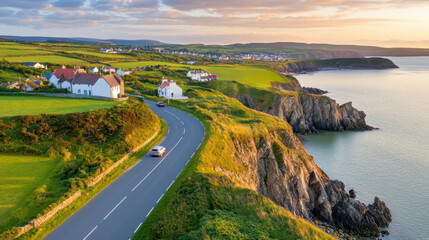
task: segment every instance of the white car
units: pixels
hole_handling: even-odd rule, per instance
[[[166,148],[162,146],[155,146],[150,152],[151,156],[160,157],[164,154],[165,154],[166,150]]]

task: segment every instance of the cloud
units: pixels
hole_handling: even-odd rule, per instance
[[[52,2],[52,6],[62,8],[78,8],[82,7],[85,2],[85,0],[59,0]]]
[[[10,8],[29,9],[39,9],[43,8],[50,3],[46,0],[16,0],[10,1],[6,0],[2,0],[1,2],[0,0],[0,8],[6,7]]]

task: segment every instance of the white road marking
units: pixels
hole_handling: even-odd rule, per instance
[[[182,125],[184,125],[184,122],[181,120]]]
[[[158,199],[156,203],[158,203],[164,195],[165,194],[162,194],[159,199]]]
[[[184,127],[183,131],[183,135],[185,135],[185,133],[186,129]]]
[[[98,225],[94,227],[85,237],[85,238],[82,239],[85,240],[94,232],[92,231],[96,231],[95,230],[98,226]]]
[[[170,150],[156,166],[141,180],[132,190],[132,192],[149,176],[164,160],[174,149],[181,141],[183,137],[181,137],[174,147]]]
[[[195,152],[191,155],[191,158],[194,156]]]
[[[141,162],[141,159],[137,162],[131,167],[126,171],[128,172],[129,171]]]
[[[106,220],[109,215],[126,199],[126,195],[111,211],[105,216],[103,220]]]
[[[150,211],[147,213],[146,217],[148,217],[150,213],[151,213],[154,208],[153,206]]]
[[[170,131],[170,127],[168,127],[167,133],[168,135]]]
[[[134,233],[136,233],[138,229],[139,229],[142,224],[141,222],[136,229],[135,228]]]
[[[167,187],[166,191],[171,187],[174,182],[174,179],[168,187]]]

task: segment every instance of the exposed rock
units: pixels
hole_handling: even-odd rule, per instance
[[[391,220],[390,211],[382,201],[376,197],[373,204],[366,205],[353,198],[346,192],[344,183],[337,180],[331,180],[315,163],[311,156],[306,153],[302,145],[291,130],[268,134],[253,140],[244,141],[240,139],[234,140],[233,144],[235,160],[237,165],[243,166],[243,172],[235,173],[225,171],[220,168],[216,170],[221,172],[238,182],[241,186],[252,189],[269,198],[277,204],[287,209],[293,213],[310,221],[317,220],[319,224],[324,222],[342,229],[350,234],[375,237],[379,236],[382,227],[386,227]]]
[[[351,101],[340,106],[336,102],[336,101],[328,97],[323,97],[303,94],[282,96],[276,95],[272,104],[269,109],[255,104],[250,95],[244,94],[236,98],[250,108],[265,112],[271,115],[277,116],[283,119],[293,127],[294,132],[303,134],[316,133],[321,130],[338,131],[353,131],[372,130],[374,128],[366,124],[365,119],[366,115],[363,111],[359,111],[353,107]]]
[[[383,235],[390,235],[390,231],[386,230],[382,230],[381,233]]]
[[[357,195],[354,189],[351,189],[349,192],[350,197],[352,198],[356,198]]]

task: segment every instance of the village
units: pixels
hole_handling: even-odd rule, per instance
[[[50,89],[54,88],[60,90],[64,93],[68,93],[82,95],[105,98],[114,99],[125,97],[125,80],[121,77],[132,74],[135,71],[145,71],[148,67],[136,67],[130,70],[126,69],[116,68],[112,66],[102,66],[101,68],[94,66],[90,67],[86,70],[78,67],[72,68],[67,68],[64,65],[53,72],[48,72],[41,75],[26,78],[24,81],[19,81],[0,84],[0,89],[8,89],[23,92],[29,92],[37,90]],[[184,100],[189,98],[184,96],[182,88],[177,85],[177,81],[163,77],[157,91],[158,96],[167,99]],[[192,81],[201,82],[207,82],[217,80],[217,75],[209,73],[203,70],[189,70],[186,76]],[[26,67],[47,69],[47,66],[39,63],[22,63]]]

